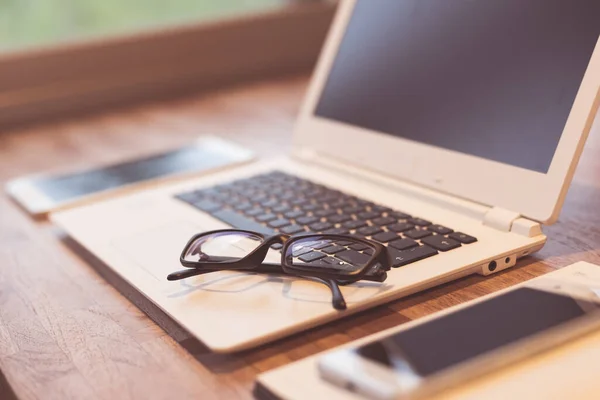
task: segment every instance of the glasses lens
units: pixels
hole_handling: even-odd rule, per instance
[[[238,260],[245,257],[261,245],[263,240],[260,236],[247,233],[237,232],[218,232],[213,234],[202,236],[195,240],[188,248],[184,257],[185,261],[198,262],[230,262]]]
[[[296,239],[288,248],[285,256],[288,265],[305,268],[309,267],[317,269],[327,268],[334,269],[341,275],[354,273],[363,269],[369,264],[373,257],[375,251],[375,247],[351,238],[337,239],[328,238],[326,235],[318,237],[312,237],[300,239]]]

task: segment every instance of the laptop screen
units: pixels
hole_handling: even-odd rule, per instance
[[[547,173],[578,90],[600,34],[600,0],[358,0],[315,111],[317,116],[543,173]]]

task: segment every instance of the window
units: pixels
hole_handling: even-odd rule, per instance
[[[156,27],[204,21],[261,11],[280,6],[287,0],[112,0],[0,0],[0,51],[17,49],[85,38],[119,34],[148,29]]]
[[[140,101],[148,101],[250,80],[272,78],[278,75],[311,71],[336,9],[335,0],[0,0],[0,117],[0,128],[78,113]]]

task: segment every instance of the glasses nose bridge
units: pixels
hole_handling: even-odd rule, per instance
[[[278,234],[269,237],[265,239],[264,245],[268,244],[270,246],[279,243],[284,245],[292,238],[290,235],[282,234]]]

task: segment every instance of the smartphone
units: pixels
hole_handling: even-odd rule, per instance
[[[21,178],[8,182],[6,189],[10,196],[34,216],[44,215],[49,212],[112,196],[135,189],[177,178],[183,178],[195,174],[208,172],[218,168],[250,161],[255,157],[252,152],[234,144],[211,136],[205,136],[185,147],[152,156],[94,169],[65,174],[28,177]]]
[[[579,335],[600,328],[600,288],[541,279],[527,285],[435,317],[431,317],[421,323],[416,323],[391,335],[358,347],[339,350],[326,354],[318,360],[318,369],[322,378],[342,388],[372,399],[401,399],[427,396],[499,368],[507,366],[538,352],[550,349]]]

